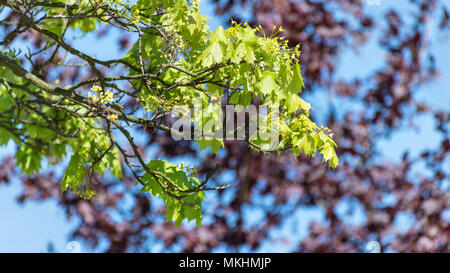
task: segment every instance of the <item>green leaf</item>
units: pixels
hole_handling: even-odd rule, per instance
[[[61,184],[61,191],[63,192],[70,188],[73,189],[77,189],[83,182],[84,177],[86,172],[86,168],[84,166],[83,158],[77,152],[73,152],[75,153],[71,156],[71,159],[62,179]]]
[[[209,94],[214,95],[221,96],[223,92],[223,88],[217,85],[209,83],[207,83],[206,86]]]
[[[289,112],[295,112],[298,110],[303,110],[307,112],[309,112],[311,108],[311,105],[305,101],[299,96],[296,94],[289,94],[287,98],[286,99],[286,105]]]
[[[297,94],[301,92],[304,87],[303,79],[302,78],[301,74],[300,65],[297,63],[293,68],[293,76],[288,88],[291,93]]]
[[[218,26],[211,38],[211,41],[214,43],[219,43],[223,45],[227,45],[228,44],[228,40],[226,36],[225,32],[222,26]]]
[[[109,168],[114,176],[118,179],[120,179],[122,176],[122,168],[119,155],[118,149],[113,149],[113,150],[107,153],[104,158],[104,161],[107,160],[104,163],[106,168]]]
[[[229,99],[228,103],[233,104],[239,104],[240,93],[238,92],[234,92],[236,93],[233,93]]]
[[[222,62],[224,54],[223,53],[222,48],[220,44],[216,42],[214,42],[208,46],[202,54],[201,58],[202,62],[202,66],[209,67],[215,64],[220,63]]]
[[[304,150],[305,154],[310,155],[314,148],[314,141],[312,137],[310,135],[304,134],[295,144],[295,145]]]
[[[27,175],[32,175],[34,172],[39,170],[41,166],[41,156],[40,152],[27,145],[21,145],[16,153],[17,165],[21,166],[23,172],[24,171]]]
[[[256,59],[254,49],[250,44],[245,42],[240,42],[233,52],[231,59],[233,63],[237,64],[241,63],[242,60],[245,60],[247,64],[251,64],[255,63]]]
[[[300,110],[300,97],[296,94],[290,94],[286,99],[286,105],[289,112],[295,112],[298,110]]]
[[[0,128],[0,146],[7,145],[9,141],[9,140],[13,138],[13,135],[8,131],[4,129]]]
[[[209,139],[211,140],[205,139],[201,139],[203,140],[198,140],[196,141],[199,146],[200,150],[203,150],[209,148],[207,147],[211,147],[211,151],[212,153],[217,154],[220,148],[220,147],[224,147],[224,145],[223,140],[215,139]]]
[[[87,19],[79,20],[75,20],[71,25],[72,28],[77,29],[77,28],[81,29],[81,31],[86,33],[95,30],[97,26],[97,19],[95,18],[85,18]]]
[[[141,191],[143,192],[148,191],[153,195],[162,198],[167,208],[165,215],[166,221],[175,221],[176,226],[180,226],[184,218],[190,221],[195,219],[197,224],[200,225],[202,220],[201,207],[201,203],[204,197],[204,193],[200,191],[183,198],[183,202],[193,205],[191,206],[185,206],[177,199],[167,194],[159,184],[160,183],[170,188],[167,178],[184,190],[191,189],[201,184],[195,177],[188,177],[186,173],[180,168],[166,161],[160,160],[152,160],[146,166],[155,173],[151,174],[147,172],[142,178],[145,184]],[[171,193],[182,195],[175,190]]]
[[[338,158],[333,147],[331,146],[333,145],[328,142],[323,145],[323,146],[320,153],[323,155],[323,162],[328,161],[330,167],[335,168],[338,166]]]
[[[278,90],[278,86],[275,80],[274,76],[272,72],[265,72],[263,77],[260,83],[261,88],[261,92],[265,95],[267,95],[271,93],[272,91],[276,91]]]

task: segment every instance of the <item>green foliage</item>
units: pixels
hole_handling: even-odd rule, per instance
[[[81,155],[75,152],[72,156],[68,166],[61,182],[61,189],[63,192],[67,190],[69,188],[73,189],[79,192],[80,184],[81,184],[86,173],[86,168],[83,163],[83,159]]]
[[[147,165],[148,168],[154,172],[150,173],[146,173],[141,179],[146,183],[141,190],[143,192],[149,192],[154,196],[160,197],[164,202],[167,208],[165,216],[168,221],[175,220],[176,225],[180,226],[183,219],[187,219],[188,221],[195,220],[198,227],[201,223],[202,218],[201,209],[201,203],[204,198],[204,194],[202,191],[185,193],[182,191],[187,191],[200,185],[199,180],[195,177],[189,177],[184,170],[168,162],[161,160],[152,160]],[[187,195],[183,200],[184,204],[166,193],[163,189],[163,187],[173,187],[172,192],[176,192]]]
[[[140,0],[133,4],[128,1],[104,1],[93,9],[89,1],[83,0],[82,5],[72,8],[50,5],[45,7],[48,16],[88,14],[93,16],[56,20],[43,20],[37,29],[54,45],[60,44],[65,50],[92,65],[97,60],[88,57],[64,44],[61,39],[68,28],[85,33],[94,31],[101,26],[116,26],[110,18],[117,16],[123,23],[120,29],[139,34],[139,38],[131,49],[123,57],[120,62],[128,72],[126,76],[136,92],[125,93],[111,82],[112,90],[104,90],[99,86],[94,86],[88,96],[83,90],[93,82],[80,83],[75,90],[66,88],[66,93],[55,93],[53,89],[33,78],[26,79],[14,67],[19,64],[11,52],[0,55],[0,114],[0,145],[5,145],[11,138],[18,146],[17,163],[28,176],[40,170],[42,157],[46,157],[52,163],[59,163],[66,155],[66,151],[71,151],[72,156],[61,182],[62,192],[70,189],[88,199],[96,193],[92,183],[95,173],[103,175],[107,169],[119,180],[122,176],[122,165],[126,164],[142,186],[142,191],[161,198],[167,207],[165,216],[168,221],[173,220],[179,226],[184,219],[195,220],[199,226],[202,219],[201,208],[205,187],[192,173],[163,160],[144,162],[126,126],[131,123],[150,126],[151,122],[137,112],[127,114],[122,112],[124,105],[118,98],[127,95],[137,102],[146,115],[170,111],[174,106],[188,104],[191,108],[200,104],[204,111],[201,115],[192,115],[192,121],[211,133],[222,128],[206,124],[221,121],[221,98],[228,98],[227,103],[246,108],[255,98],[268,106],[278,105],[281,111],[276,123],[281,139],[276,151],[290,150],[297,157],[301,152],[314,157],[318,150],[324,161],[334,168],[339,165],[331,132],[325,127],[319,127],[308,117],[312,106],[299,96],[304,86],[298,61],[300,54],[298,47],[289,48],[285,40],[274,33],[267,37],[260,27],[252,28],[247,24],[234,24],[229,28],[218,27],[214,32],[209,31],[205,16],[200,14],[198,3],[191,4],[184,0]],[[137,168],[127,161],[128,154],[115,139],[113,127],[118,129],[127,140],[140,164]],[[216,154],[224,145],[221,139],[205,137],[195,141],[201,149],[209,149]],[[253,149],[260,150],[265,141],[258,139],[248,141]],[[32,99],[47,102],[37,104]],[[154,73],[158,76],[146,76]],[[61,3],[68,1],[53,1]]]

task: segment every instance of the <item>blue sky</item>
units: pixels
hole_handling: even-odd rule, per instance
[[[76,226],[76,219],[67,222],[63,211],[57,205],[55,201],[33,202],[28,202],[24,205],[18,205],[15,199],[19,194],[21,187],[14,178],[10,186],[0,185],[0,252],[45,252],[50,241],[57,252],[67,252],[66,246],[69,240],[68,235]],[[440,136],[434,132],[434,125],[429,117],[425,115],[415,120],[421,130],[417,131],[406,127],[394,134],[391,138],[380,141],[378,145],[383,155],[383,160],[398,161],[404,151],[409,150],[414,156],[424,149],[436,147],[440,142]],[[450,60],[449,41],[441,37],[433,37],[430,47],[436,54],[437,67],[441,72],[441,77],[432,83],[423,86],[417,94],[417,98],[431,104],[441,110],[450,111],[450,70],[447,65]],[[324,212],[318,208],[299,208],[293,217],[286,221],[281,229],[272,231],[274,236],[279,232],[292,238],[289,246],[275,239],[266,242],[260,251],[278,251],[287,250],[298,244],[299,240],[305,236],[309,224],[312,220],[319,221],[324,219]],[[357,76],[363,76],[381,65],[382,54],[374,40],[358,55],[348,50],[344,50],[339,58],[337,77],[350,78]],[[112,31],[105,39],[98,40],[94,37],[88,36],[74,43],[75,47],[91,54],[99,54],[104,59],[115,57],[120,53],[116,42],[110,42],[118,36]],[[326,113],[328,106],[327,90],[306,97],[315,110],[319,120],[322,118],[317,113]],[[212,30],[224,22],[214,18],[212,6],[206,0],[201,3],[202,12],[211,17],[209,23]],[[369,12],[379,15],[383,14],[393,1],[383,1],[381,6],[367,6]],[[364,216],[357,210],[348,220],[356,224],[361,224],[364,220]],[[0,147],[0,157],[10,154],[14,149],[13,144],[6,147]],[[405,228],[411,224],[406,214],[404,218],[400,217],[398,226]],[[348,204],[344,202],[338,209],[343,216]],[[351,103],[343,101],[342,107],[352,107]],[[257,219],[257,212],[248,211],[253,217]],[[154,251],[162,250],[159,245]],[[407,11],[406,1],[402,1]]]

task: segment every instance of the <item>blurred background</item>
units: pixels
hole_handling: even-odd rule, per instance
[[[339,147],[340,166],[334,171],[318,160],[286,153],[279,156],[252,152],[244,143],[230,140],[217,156],[199,150],[197,145],[189,142],[176,142],[167,135],[143,130],[139,131],[139,141],[150,159],[167,159],[175,163],[185,162],[197,166],[203,176],[218,163],[225,164],[212,179],[213,184],[231,183],[231,188],[218,192],[208,192],[204,206],[204,220],[201,228],[186,222],[180,229],[171,223],[165,223],[161,201],[140,193],[128,172],[120,182],[106,175],[96,197],[88,201],[69,194],[60,195],[59,182],[67,162],[53,168],[45,161],[46,171],[27,177],[14,167],[13,153],[16,148],[12,142],[0,148],[0,252],[69,252],[68,243],[73,240],[79,243],[83,252],[364,252],[369,241],[380,242],[382,252],[449,252],[450,245],[450,2],[445,0],[404,0],[398,1],[376,0],[202,0],[201,9],[209,18],[211,30],[234,21],[249,21],[254,26],[260,25],[270,34],[274,26],[282,26],[291,45],[301,44],[301,64],[306,87],[301,95],[313,106],[312,115],[315,122],[329,126]],[[74,31],[70,42],[75,48],[103,59],[122,57],[135,41],[136,37],[100,26],[97,31],[86,35]],[[30,33],[25,33],[13,42],[18,49],[31,41],[37,48],[43,37]],[[78,81],[84,77],[75,70],[69,69],[58,76],[67,81]],[[12,15],[1,13],[2,19]]]

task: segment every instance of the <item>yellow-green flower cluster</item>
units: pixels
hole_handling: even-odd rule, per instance
[[[132,18],[131,22],[134,24],[138,24],[141,18],[140,13],[141,12],[137,9],[134,9],[132,12]]]
[[[92,86],[91,90],[94,92],[98,92],[102,91],[102,87],[100,86],[95,85],[93,86]]]
[[[113,94],[112,92],[108,90],[108,91],[105,92],[103,98],[101,99],[105,102],[109,102],[110,104],[113,100]]]
[[[112,115],[107,116],[107,119],[111,121],[115,121],[119,118],[118,117],[116,114],[112,114]]]
[[[195,167],[187,165],[184,165],[184,162],[181,162],[179,166],[178,166],[179,168],[184,170],[189,174],[192,176],[194,176],[198,174],[197,169]]]
[[[200,3],[201,0],[193,0],[193,4],[196,9],[199,9]]]
[[[109,90],[102,92],[102,88],[99,86],[95,85],[90,89],[94,92],[95,92],[94,94],[90,93],[88,95],[88,99],[95,103],[96,103],[100,102],[101,104],[112,103],[113,101],[114,94]],[[96,94],[95,93],[98,93],[98,95]]]
[[[80,196],[80,198],[87,200],[91,199],[92,197],[92,196],[96,195],[96,191],[87,187],[84,189],[74,189],[74,193],[75,193]]]
[[[137,98],[136,100],[137,102],[141,102],[144,104],[142,108],[148,112],[150,112],[156,108],[162,106],[164,103],[161,99],[155,96],[151,95],[147,97],[146,96],[145,100],[141,98]]]

